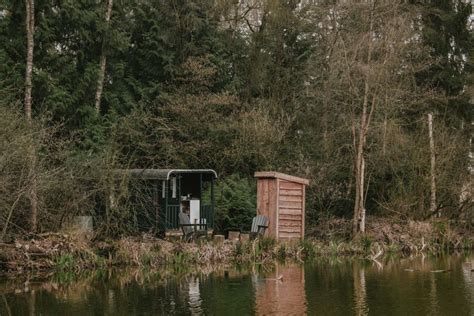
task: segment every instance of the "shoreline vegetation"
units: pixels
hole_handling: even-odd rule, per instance
[[[0,243],[0,275],[8,276],[20,274],[27,271],[36,272],[81,272],[85,270],[115,267],[128,267],[160,270],[169,267],[181,268],[190,267],[200,268],[205,266],[247,264],[266,264],[281,260],[290,260],[302,262],[316,258],[341,257],[354,257],[376,261],[390,255],[407,256],[431,254],[435,255],[445,252],[471,250],[474,244],[474,236],[469,229],[461,229],[458,222],[455,226],[446,221],[434,221],[430,222],[410,221],[401,222],[384,218],[370,218],[366,234],[351,238],[351,220],[333,219],[321,223],[310,230],[305,240],[292,242],[278,242],[268,237],[245,242],[227,240],[222,243],[217,243],[212,240],[199,240],[193,243],[185,243],[179,240],[170,241],[156,238],[145,234],[139,237],[126,237],[113,240],[95,240],[73,232],[65,233],[46,233],[40,234],[29,240],[18,239],[11,243]]]

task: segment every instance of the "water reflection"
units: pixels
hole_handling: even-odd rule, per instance
[[[424,257],[371,261],[330,259],[304,265],[289,263],[263,267],[257,266],[214,269],[192,273],[173,270],[153,271],[122,270],[118,271],[98,271],[77,277],[71,273],[40,277],[27,277],[0,281],[0,315],[170,315],[228,315],[305,315],[472,315],[474,311],[474,257],[457,254],[438,258]]]
[[[353,264],[353,269],[354,291],[354,305],[355,315],[360,316],[368,314],[367,297],[366,291],[365,268],[361,267],[357,264]]]
[[[285,265],[277,264],[275,268],[271,273],[259,275],[255,275],[254,281],[256,300],[256,312],[260,315],[303,315],[307,313],[307,306],[305,292],[305,286],[304,267],[299,265],[293,264]]]
[[[188,303],[190,308],[190,312],[197,315],[202,313],[201,304],[202,303],[199,286],[199,278],[194,276],[193,276],[189,278],[188,283],[189,288],[188,293]]]
[[[466,300],[471,301],[469,302],[474,302],[474,256],[472,256],[465,261],[462,266],[462,270],[464,282],[466,296]]]

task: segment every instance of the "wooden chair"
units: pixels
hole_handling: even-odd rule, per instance
[[[267,216],[263,215],[258,215],[253,218],[252,222],[251,229],[250,231],[245,231],[239,228],[231,227],[233,228],[226,228],[225,232],[226,237],[230,231],[237,231],[242,234],[249,234],[250,239],[254,239],[260,236],[263,236],[269,224],[269,220]]]
[[[192,240],[196,240],[198,238],[202,236],[207,236],[207,223],[200,223],[192,224],[187,214],[180,212],[179,215],[179,224],[182,230],[183,234],[183,240],[187,241],[188,242]]]
[[[252,223],[250,234],[250,238],[254,239],[254,238],[258,237],[263,236],[269,224],[269,220],[267,216],[263,215],[258,215],[253,218]]]

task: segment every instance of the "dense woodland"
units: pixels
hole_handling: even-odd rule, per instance
[[[107,234],[135,234],[134,213],[127,208],[128,184],[117,182],[110,172],[117,168],[214,168],[220,176],[217,198],[218,229],[248,221],[255,212],[255,186],[252,174],[258,170],[276,170],[311,179],[307,194],[307,226],[331,217],[354,218],[354,232],[364,231],[365,215],[424,220],[436,217],[470,221],[473,212],[469,166],[470,139],[472,135],[473,108],[469,93],[473,84],[471,4],[460,0],[281,0],[0,0],[0,239],[27,232],[56,231],[73,215],[103,216],[97,223],[98,231]],[[107,200],[111,190],[115,190],[116,201]]]

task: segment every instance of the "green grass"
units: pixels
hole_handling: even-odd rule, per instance
[[[73,270],[75,263],[75,259],[73,255],[69,253],[65,253],[67,254],[62,254],[56,258],[55,263],[55,268],[62,271],[66,271]]]

